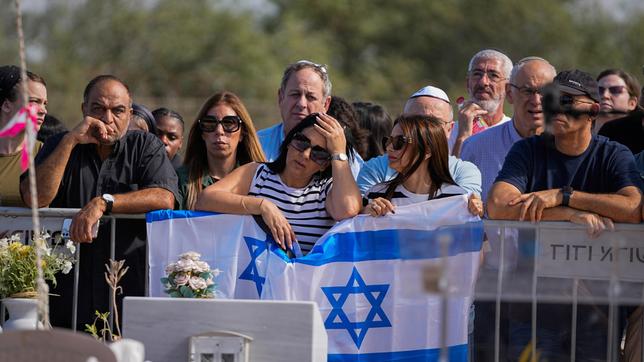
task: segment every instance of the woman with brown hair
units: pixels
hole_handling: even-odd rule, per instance
[[[429,116],[413,115],[415,116],[402,116],[396,119],[390,137],[383,138],[383,149],[386,149],[389,160],[389,166],[399,173],[395,178],[387,182],[375,185],[365,194],[370,203],[361,211],[378,217],[394,211],[396,206],[407,205],[429,200],[464,194],[468,193],[455,183],[449,172],[448,161],[449,154],[446,137],[440,120]],[[483,212],[483,205],[480,198],[472,194],[469,199],[468,208],[472,214],[481,216]]]
[[[238,96],[231,92],[223,91],[208,98],[201,108],[190,131],[185,156],[184,165],[177,170],[180,196],[179,209],[193,210],[199,193],[206,187],[216,182],[224,177],[237,167],[250,162],[264,162],[265,158],[251,118],[246,108]]]

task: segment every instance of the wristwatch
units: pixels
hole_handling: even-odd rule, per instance
[[[106,205],[106,208],[104,214],[104,215],[108,215],[111,213],[113,205],[114,199],[113,195],[105,193],[100,197],[105,201]]]
[[[570,199],[574,191],[572,187],[570,186],[563,186],[561,189],[563,195],[562,202],[562,206],[569,206]]]
[[[337,154],[332,155],[331,160],[347,161],[348,160],[348,156],[344,153],[335,153]]]

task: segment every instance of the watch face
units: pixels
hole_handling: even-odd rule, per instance
[[[110,194],[103,194],[102,197],[105,201],[110,202],[114,202],[114,197]]]
[[[331,158],[334,160],[347,161],[348,159],[347,155],[343,153],[340,153],[335,155]]]

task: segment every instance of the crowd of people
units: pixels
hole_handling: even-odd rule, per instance
[[[468,212],[489,219],[568,221],[584,225],[593,237],[617,223],[641,223],[643,214],[642,197],[644,170],[644,115],[640,86],[636,78],[620,69],[607,69],[595,77],[580,70],[557,71],[548,60],[533,56],[514,62],[499,50],[485,49],[473,55],[466,70],[467,98],[453,102],[436,83],[411,93],[398,116],[392,117],[379,105],[361,100],[352,104],[333,94],[328,67],[304,60],[286,66],[276,96],[281,119],[269,128],[257,131],[244,103],[236,94],[224,90],[209,97],[197,113],[184,143],[184,117],[165,106],[152,111],[135,102],[126,82],[112,75],[98,75],[87,84],[82,99],[82,121],[68,131],[47,114],[47,86],[44,78],[29,71],[23,84],[18,66],[0,66],[0,129],[24,106],[22,96],[25,83],[29,104],[35,108],[42,138],[34,146],[38,207],[80,208],[71,225],[70,239],[83,244],[81,270],[79,325],[86,323],[109,299],[101,290],[103,265],[109,254],[109,229],[96,226],[103,215],[142,213],[159,209],[200,210],[261,216],[266,230],[284,250],[299,248],[306,255],[320,236],[338,221],[363,213],[376,217],[395,212],[395,207],[455,195],[468,195]],[[0,204],[4,206],[31,206],[30,183],[20,167],[21,150],[26,144],[24,133],[15,137],[0,139]],[[141,222],[120,219],[117,225],[117,254],[131,266],[123,285],[127,295],[144,295],[145,229]],[[70,326],[70,279],[62,278],[53,292],[63,297],[52,299],[52,320],[55,325]],[[506,101],[512,106],[512,115],[505,115]]]

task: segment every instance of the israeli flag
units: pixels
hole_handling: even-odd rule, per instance
[[[289,259],[256,224],[252,217],[205,213],[160,211],[148,214],[148,228],[150,248],[150,296],[163,296],[159,280],[163,275],[164,266],[175,260],[178,254],[190,250],[200,252],[203,259],[224,272],[218,277],[219,289],[225,297],[310,301],[317,302],[329,339],[329,361],[398,361],[437,360],[442,346],[448,347],[449,361],[466,361],[468,313],[478,269],[483,235],[482,222],[467,212],[467,196],[457,196],[398,208],[396,214],[377,218],[361,215],[337,224],[320,239],[309,254],[300,258]]]

